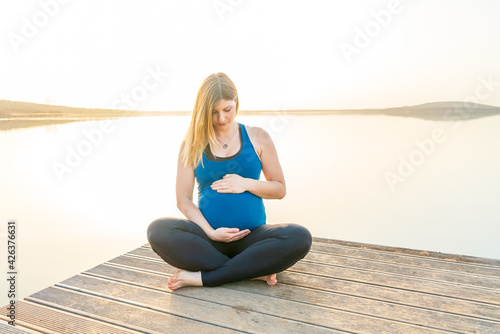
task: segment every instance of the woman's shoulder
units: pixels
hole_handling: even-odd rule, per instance
[[[244,124],[242,124],[245,128],[251,139],[255,138],[257,140],[261,139],[259,140],[270,138],[270,137],[267,131],[264,129],[260,127],[256,126],[251,126]]]
[[[260,127],[256,126],[249,126],[244,124],[244,126],[247,131],[248,136],[254,147],[259,156],[261,155],[262,151],[263,147],[264,148],[272,142],[271,136],[269,134],[266,130]]]

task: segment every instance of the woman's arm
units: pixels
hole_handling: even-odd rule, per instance
[[[178,158],[176,184],[176,192],[177,206],[187,219],[192,221],[201,227],[210,239],[215,241],[230,242],[243,238],[251,232],[248,230],[244,230],[240,231],[236,228],[221,228],[214,230],[205,218],[199,208],[193,203],[193,193],[195,181],[194,169],[191,167],[185,167],[181,157],[183,146],[181,147]]]
[[[271,138],[266,131],[255,126],[252,130],[253,138],[255,141],[254,146],[259,154],[261,159],[263,173],[267,181],[256,180],[248,178],[244,178],[235,174],[227,174],[221,180],[215,181],[212,185],[212,189],[222,193],[240,193],[245,191],[249,191],[255,195],[265,199],[282,199],[286,194],[286,186],[284,176],[278,157],[277,151]]]

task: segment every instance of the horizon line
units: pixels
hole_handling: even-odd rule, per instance
[[[483,106],[489,108],[500,108],[500,106],[491,105],[468,101],[434,101],[432,102],[426,102],[414,105],[407,105],[387,107],[371,108],[360,108],[344,109],[324,108],[306,109],[302,108],[294,109],[239,109],[240,112],[266,112],[264,111],[274,112],[303,111],[310,111],[314,112],[329,111],[364,111],[381,110],[416,107],[424,106],[430,104],[461,104],[465,105],[472,104]],[[147,113],[188,113],[193,111],[191,110],[143,110],[123,109],[119,109],[95,107],[81,107],[64,105],[41,103],[37,102],[21,101],[1,99],[0,103],[4,102],[11,103],[23,103],[57,107],[72,108],[77,109],[100,110],[126,111],[130,112]]]

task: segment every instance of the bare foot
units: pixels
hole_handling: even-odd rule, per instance
[[[167,282],[168,288],[171,290],[175,290],[187,286],[203,286],[201,276],[201,272],[193,272],[182,270],[178,270],[175,274],[170,277]]]
[[[277,279],[276,274],[271,274],[273,275],[258,277],[254,279],[259,280],[261,280],[266,281],[269,286],[273,286],[277,284]]]

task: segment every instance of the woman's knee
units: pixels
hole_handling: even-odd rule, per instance
[[[301,225],[295,224],[289,224],[287,227],[287,236],[290,241],[293,245],[296,251],[304,256],[308,253],[311,247],[312,243],[312,236],[309,230]]]
[[[164,218],[159,218],[150,223],[147,229],[147,237],[148,241],[151,245],[155,244],[159,242],[164,242],[164,238],[170,234],[168,233],[174,229],[179,228],[181,223],[179,218],[167,217],[162,217]]]

